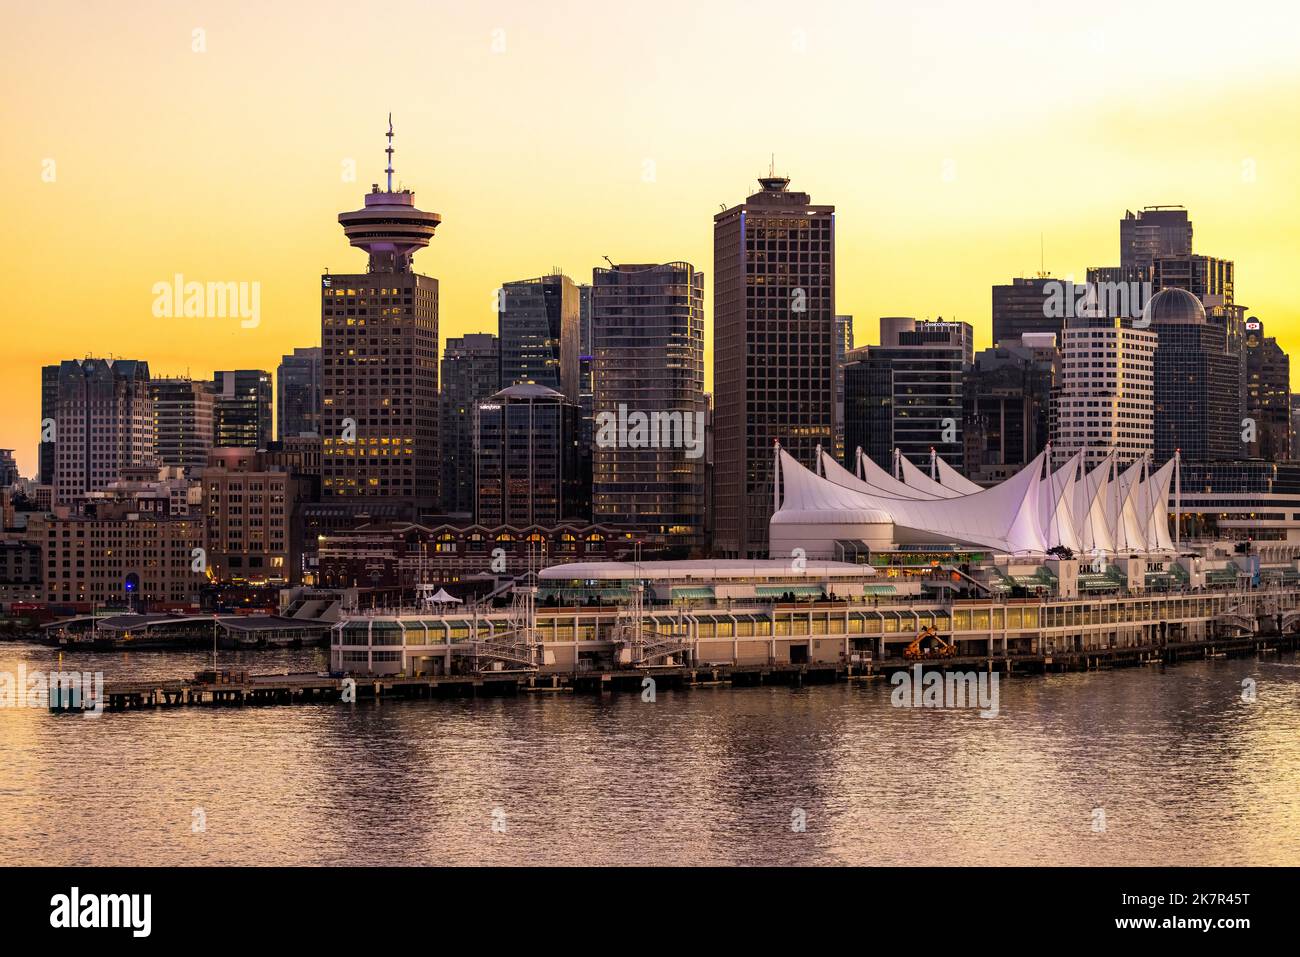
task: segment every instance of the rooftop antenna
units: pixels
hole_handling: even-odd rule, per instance
[[[1045,274],[1044,236],[1040,230],[1040,268],[1039,277],[1041,278],[1045,276]]]
[[[774,152],[770,157],[769,176],[773,177],[775,176],[774,159]]]
[[[392,192],[392,177],[394,170],[392,164],[392,157],[394,150],[392,144],[393,134],[394,136],[391,111],[388,116],[388,130],[386,135],[388,142],[386,150],[388,161],[388,165],[385,171],[387,175],[387,192]]]

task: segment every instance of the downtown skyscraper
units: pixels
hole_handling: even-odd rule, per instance
[[[657,265],[622,264],[593,270],[592,334],[595,428],[592,456],[592,520],[634,528],[643,542],[680,549],[684,556],[705,548],[705,439],[706,403],[704,391],[703,274],[684,261]],[[638,414],[670,427],[646,434],[647,442],[634,441],[636,433],[602,426],[602,422],[623,422]]]
[[[778,442],[802,462],[811,462],[818,444],[833,452],[835,425],[836,334],[834,206],[813,205],[809,194],[789,191],[789,179],[771,174],[758,180],[762,190],[714,217],[714,502],[715,512],[714,553],[719,557],[768,557],[768,526],[773,500],[773,444]]]
[[[322,494],[326,500],[366,507],[379,503],[397,505],[408,512],[435,507],[437,480],[438,413],[438,281],[413,272],[412,256],[430,243],[441,216],[417,209],[413,191],[392,189],[392,129],[390,123],[386,189],[374,183],[362,209],[338,214],[350,244],[369,253],[366,273],[321,276],[322,332]]]

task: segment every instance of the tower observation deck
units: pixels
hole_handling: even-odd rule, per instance
[[[368,271],[372,273],[410,273],[413,254],[428,245],[441,221],[440,214],[416,209],[414,193],[410,189],[393,190],[392,143],[393,132],[390,114],[387,149],[388,159],[386,188],[381,190],[378,184],[373,184],[371,192],[365,195],[364,208],[339,214],[338,218],[351,245],[366,251],[370,256]]]

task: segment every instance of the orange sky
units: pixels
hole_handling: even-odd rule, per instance
[[[877,315],[943,316],[971,321],[981,346],[989,341],[990,284],[1037,271],[1042,234],[1047,270],[1064,277],[1118,261],[1118,220],[1126,208],[1181,202],[1191,210],[1197,251],[1236,260],[1238,297],[1290,351],[1300,346],[1291,282],[1300,220],[1300,72],[1292,49],[1299,15],[1285,4],[1096,2],[1053,11],[1040,2],[883,4],[663,2],[648,8],[606,3],[80,2],[50,0],[0,13],[6,44],[0,112],[0,261],[3,265],[0,447],[15,447],[23,473],[34,472],[41,364],[92,354],[147,359],[156,374],[210,375],[215,368],[274,368],[284,351],[319,342],[318,278],[322,270],[361,271],[365,256],[347,246],[336,218],[382,176],[385,116],[395,114],[398,179],[444,222],[416,267],[441,281],[442,336],[495,328],[494,291],[500,283],[562,268],[580,282],[602,261],[689,261],[706,273],[706,311],[711,311],[712,214],[750,194],[771,153],[794,187],[838,208],[838,311],[855,314],[858,343],[874,341]],[[261,283],[261,322],[154,317],[152,286],[179,273],[192,280]]]

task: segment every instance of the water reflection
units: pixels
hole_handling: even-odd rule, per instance
[[[883,682],[791,689],[660,691],[654,704],[635,696],[538,695],[519,698],[155,711],[107,715],[97,721],[27,709],[0,709],[0,852],[6,861],[55,864],[332,864],[336,863],[515,864],[849,863],[854,864],[1300,864],[1300,660],[1284,657],[1003,681],[999,717],[984,720],[975,712],[892,708]],[[204,654],[135,653],[64,657],[65,669],[104,670],[110,677],[178,675],[208,664]],[[221,654],[221,665],[258,672],[318,670],[326,666],[319,650]],[[0,645],[0,670],[55,668],[56,653],[36,646]],[[1258,682],[1256,702],[1241,701],[1244,678]],[[206,831],[192,831],[196,807],[206,816]],[[1104,810],[1105,831],[1093,830],[1097,808]],[[803,812],[806,832],[791,829]]]

